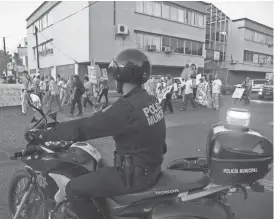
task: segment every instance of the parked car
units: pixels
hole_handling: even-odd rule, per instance
[[[266,84],[268,84],[266,83],[270,80],[266,79],[253,79],[252,81],[251,79],[252,87],[252,92],[259,92],[262,86]],[[237,88],[239,88],[243,85],[239,84],[236,84],[235,87]]]
[[[269,80],[267,84],[262,86],[259,91],[258,95],[258,99],[272,99],[273,101],[273,91],[274,87],[273,84],[273,80]]]

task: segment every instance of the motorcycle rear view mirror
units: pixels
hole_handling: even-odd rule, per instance
[[[36,111],[37,111],[44,117],[45,117],[44,113],[42,109],[42,102],[39,96],[35,94],[31,93],[29,96],[28,101],[28,103],[30,106],[31,107]]]

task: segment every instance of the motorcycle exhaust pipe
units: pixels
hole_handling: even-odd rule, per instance
[[[178,198],[180,198],[182,202],[184,202],[200,198],[216,193],[221,191],[228,190],[232,187],[230,186],[222,186],[212,185],[212,184],[208,186],[201,191],[196,192],[192,193],[186,192],[180,193],[178,194]]]
[[[19,219],[20,214],[23,209],[24,205],[29,197],[31,193],[33,188],[34,188],[34,186],[31,182],[28,189],[29,190],[27,190],[22,199],[19,206],[18,205],[18,209],[17,209],[14,217],[12,218],[15,219]]]

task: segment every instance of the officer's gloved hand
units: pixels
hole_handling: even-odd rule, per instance
[[[27,141],[28,142],[32,144],[38,144],[43,142],[43,140],[41,136],[41,131],[39,130],[33,129],[35,130],[30,130],[25,134],[25,138]]]

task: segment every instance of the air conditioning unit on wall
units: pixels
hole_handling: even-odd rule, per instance
[[[117,24],[116,29],[116,34],[119,35],[128,35],[129,34],[129,30],[127,26],[122,24]]]
[[[148,51],[155,51],[156,49],[156,45],[148,45],[147,48]]]

